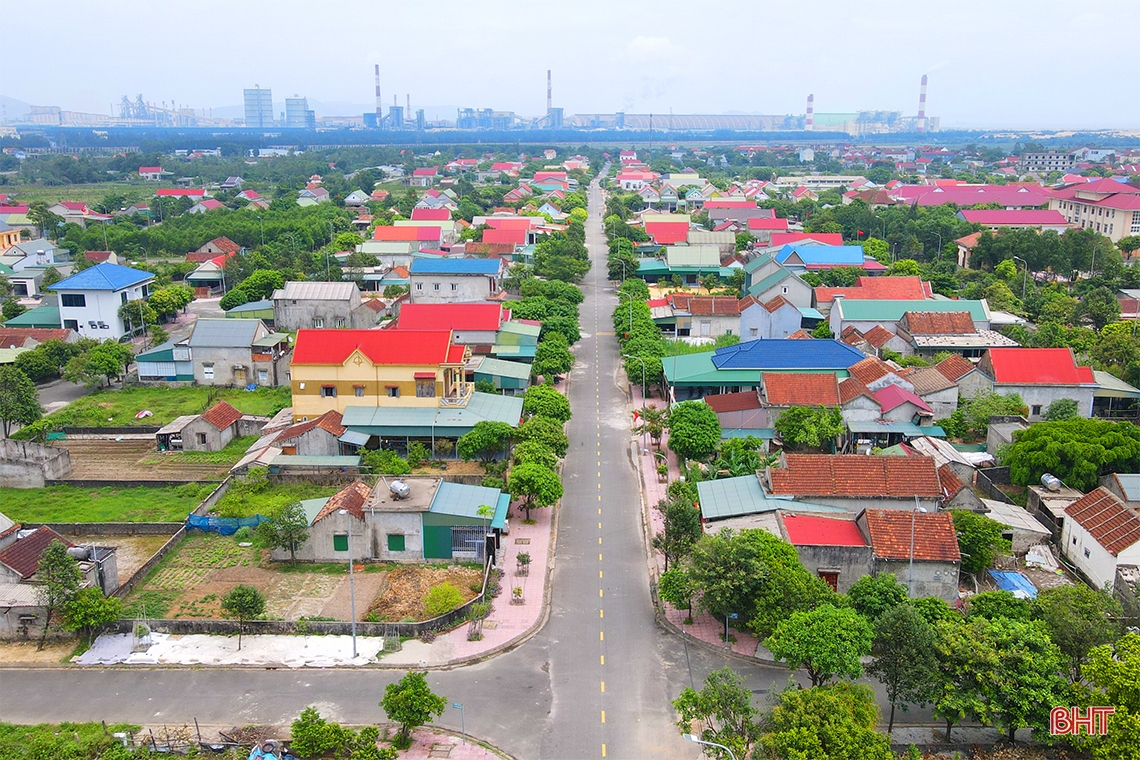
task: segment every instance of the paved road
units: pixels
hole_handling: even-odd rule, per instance
[[[74,383],[60,379],[42,385],[37,388],[38,399],[46,414],[59,410],[79,398],[91,393],[93,389],[83,384]]]

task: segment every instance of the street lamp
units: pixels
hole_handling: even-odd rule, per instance
[[[348,539],[347,543],[348,549],[349,573],[350,585],[350,600],[351,630],[353,650],[353,659],[355,660],[357,656],[356,621],[355,616],[354,579],[351,545],[352,534],[351,529],[353,516],[345,509],[339,509],[338,514],[344,516],[348,516]]]
[[[724,745],[713,742],[702,740],[692,734],[683,734],[683,738],[688,741],[702,745],[715,747],[723,750],[727,752],[733,760],[737,760],[736,756],[730,748]]]
[[[909,558],[908,581],[908,596],[913,598],[913,570],[915,539],[915,528],[916,516],[918,512],[926,513],[927,509],[917,506],[917,495],[915,498],[916,503],[916,507],[912,512],[911,536]]]
[[[1024,267],[1023,282],[1023,289],[1022,300],[1024,304],[1026,294],[1026,290],[1028,270],[1028,265],[1026,261],[1022,258],[1016,255],[1011,258],[1022,263]]]
[[[295,238],[292,233],[285,233],[285,236],[289,238],[291,242],[293,256],[295,260],[296,254],[296,249]]]
[[[940,263],[942,251],[942,235],[940,231],[936,233],[939,241],[937,259]]]
[[[261,246],[264,247],[264,232],[263,217],[259,215],[258,217],[260,229],[260,234]]]

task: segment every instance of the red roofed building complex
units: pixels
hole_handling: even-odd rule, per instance
[[[294,421],[313,418],[330,411],[344,412],[347,406],[437,407],[443,399],[460,407],[470,395],[474,387],[465,381],[465,363],[471,352],[462,345],[453,342],[451,330],[388,329],[384,330],[299,330],[290,366]]]
[[[451,213],[449,209],[441,207],[442,208],[413,208],[411,216],[411,221],[449,221],[451,218]]]
[[[501,327],[509,318],[510,312],[498,303],[407,303],[402,306],[396,328],[403,330],[451,330],[453,343],[469,346],[474,353],[488,353],[495,342]]]
[[[957,216],[965,221],[983,226],[993,231],[1004,229],[1024,229],[1051,230],[1060,234],[1071,226],[1060,212],[1054,209],[1030,209],[992,210],[965,209],[958,212]]]
[[[414,169],[412,175],[409,179],[409,184],[414,187],[431,187],[439,177],[439,171],[437,167],[423,167]]]
[[[516,247],[526,245],[528,232],[527,227],[504,227],[504,228],[484,230],[482,234],[482,242],[490,244],[507,244]]]
[[[771,494],[819,504],[842,507],[854,514],[867,507],[906,510],[922,506],[934,512],[938,508],[942,495],[934,460],[928,457],[899,457],[847,455],[784,454],[780,468],[768,468],[766,475]]]
[[[1019,394],[1028,407],[1030,421],[1040,420],[1051,403],[1065,397],[1077,401],[1079,414],[1084,417],[1091,416],[1094,391],[1098,388],[1091,367],[1078,365],[1071,348],[1020,348],[991,348],[982,356],[977,365],[978,370],[992,380],[993,392],[1005,395]]]
[[[1049,209],[1059,211],[1067,223],[1082,229],[1093,229],[1108,237],[1115,243],[1128,236],[1140,234],[1140,188],[1108,178],[1072,185],[1054,191],[1049,202]]]
[[[1061,546],[1065,556],[1083,572],[1098,588],[1110,588],[1116,583],[1118,566],[1140,566],[1140,513],[1105,488],[1099,487],[1065,507],[1066,518],[1062,526]]]
[[[910,598],[936,596],[950,603],[958,599],[958,584],[961,556],[951,514],[947,512],[867,508],[856,520],[868,538],[872,549],[874,574],[893,573],[898,581],[908,587]],[[920,457],[864,457],[868,459],[891,459],[910,462]]]

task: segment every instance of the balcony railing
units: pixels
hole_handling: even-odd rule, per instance
[[[440,407],[457,407],[461,408],[465,407],[470,400],[474,390],[474,383],[460,382],[454,388],[452,394],[440,398]]]

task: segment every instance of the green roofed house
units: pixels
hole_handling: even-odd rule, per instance
[[[467,367],[467,371],[473,373],[473,382],[478,382],[483,380],[491,382],[497,390],[501,391],[507,395],[521,395],[529,386],[531,371],[529,365],[520,361],[511,361],[490,357],[473,356]]]
[[[896,325],[908,312],[927,313],[967,312],[978,331],[990,329],[990,311],[986,300],[943,299],[921,300],[851,300],[837,295],[828,318],[834,335],[842,335],[845,328],[853,326],[864,335],[876,326],[882,327],[892,333],[897,329]]]
[[[268,325],[272,327],[274,318],[274,309],[272,300],[259,300],[240,305],[232,308],[225,312],[225,317],[233,319],[260,319]]]
[[[743,529],[765,529],[778,535],[782,534],[776,517],[779,510],[790,510],[823,514],[846,515],[845,508],[792,500],[786,497],[774,496],[766,491],[756,474],[697,483],[699,507],[708,532],[716,532],[724,528]]]
[[[61,324],[60,317],[60,310],[58,305],[42,305],[29,310],[18,316],[4,322],[5,327],[18,328],[42,328],[59,329]]]
[[[528,365],[532,363],[534,358],[539,336],[541,332],[541,325],[520,321],[510,321],[502,324],[497,335],[495,344],[491,349],[492,357],[505,360],[524,363]]]
[[[519,397],[474,392],[465,407],[452,406],[410,407],[384,406],[380,407],[346,406],[341,423],[347,430],[341,440],[357,445],[374,447],[372,439],[385,448],[405,448],[413,441],[419,441],[434,452],[436,440],[441,438],[454,440],[471,431],[479,421],[499,421],[516,427],[521,420],[523,399]]]
[[[506,529],[510,496],[499,489],[453,483],[436,478],[414,477],[380,480],[374,487],[358,480],[346,486],[331,497],[300,502],[310,524],[309,537],[295,552],[298,560],[322,562],[347,561],[349,554],[349,532],[352,538],[351,554],[354,561],[385,561],[408,562],[439,561],[483,561],[489,541],[493,550],[498,548],[501,535]],[[271,556],[276,560],[290,559],[288,550],[274,549]]]

